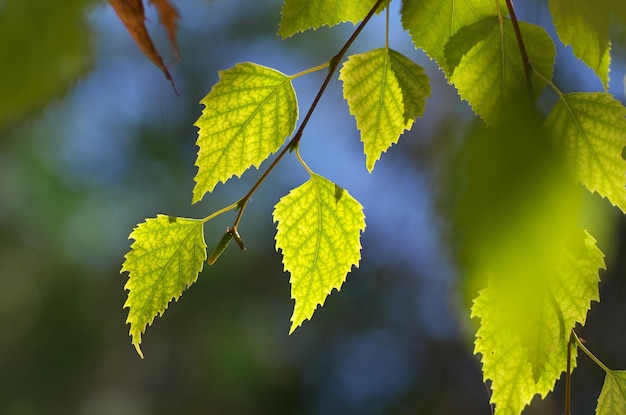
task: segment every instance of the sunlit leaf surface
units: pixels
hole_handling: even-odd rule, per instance
[[[564,44],[572,46],[574,54],[596,72],[605,88],[608,88],[610,56],[609,32],[611,17],[610,3],[605,0],[596,1],[580,0],[550,0],[549,4],[554,23],[559,37]]]
[[[195,124],[199,129],[197,143],[199,149],[196,164],[198,171],[195,178],[196,184],[193,191],[193,203],[198,202],[207,192],[211,192],[220,181],[225,182],[234,175],[239,176],[251,166],[258,166],[281,146],[294,129],[298,115],[296,95],[289,77],[273,69],[250,63],[241,63],[230,69],[220,72],[220,80],[202,101],[206,108]]]
[[[425,51],[431,58],[435,59],[444,70],[447,66],[444,54],[444,48],[449,39],[461,28],[472,24],[491,16],[497,16],[496,3],[492,0],[402,0],[402,24],[411,36],[414,44]]]
[[[529,94],[523,63],[511,21],[507,19],[500,20],[496,17],[491,17],[462,29],[446,44],[445,53],[449,64],[450,80],[457,88],[461,97],[471,105],[474,111],[482,117],[488,125],[494,125],[500,119],[501,113],[511,102],[529,101]],[[536,25],[520,22],[520,28],[525,41],[527,53],[534,69],[546,79],[551,79],[555,55],[554,43],[544,29]],[[545,83],[540,77],[532,76],[533,97],[537,98]]]
[[[185,289],[195,282],[207,257],[202,220],[175,217],[163,215],[159,215],[138,225],[128,237],[135,240],[126,256],[121,272],[129,272],[129,278],[124,288],[129,290],[128,298],[124,305],[129,311],[127,321],[130,325],[131,340],[140,356],[143,357],[140,347],[142,334],[155,317],[163,314],[171,300],[177,300]]]
[[[626,108],[609,94],[603,93],[572,93],[563,95],[553,108],[546,121],[546,126],[554,141],[563,148],[576,177],[582,183],[591,191],[607,198],[614,205],[626,213],[626,161],[622,158],[623,150],[626,145]]]
[[[284,38],[289,37],[299,32],[305,31],[309,29],[316,29],[322,26],[333,26],[345,22],[356,23],[364,19],[367,14],[375,4],[377,0],[311,0],[307,1],[297,0],[285,0],[283,5],[282,16],[278,33]]]
[[[277,222],[276,248],[282,250],[284,267],[291,275],[291,295],[295,302],[290,332],[292,332],[306,320],[311,318],[317,307],[323,305],[327,296],[335,289],[339,290],[351,268],[359,264],[361,247],[360,234],[366,228],[362,206],[348,192],[330,181],[318,175],[312,175],[308,181],[281,198],[274,211],[274,221]]]
[[[581,241],[572,241],[574,249],[553,262],[554,266],[551,270],[544,267],[551,262],[540,262],[541,268],[527,267],[520,268],[525,272],[505,275],[493,275],[489,286],[480,293],[472,308],[472,317],[480,318],[480,327],[476,335],[475,352],[481,355],[484,379],[490,379],[492,391],[491,403],[495,405],[496,415],[519,415],[525,406],[530,403],[535,394],[545,397],[566,368],[568,342],[571,329],[578,323],[584,324],[591,301],[598,301],[598,270],[604,267],[603,255],[596,246],[594,238],[580,232]],[[506,267],[510,272],[514,267]],[[527,261],[536,261],[535,257]]]
[[[620,370],[614,370],[606,373],[605,381],[600,394],[596,411],[596,415],[617,415],[626,413],[626,371]]]
[[[397,143],[401,134],[413,124],[414,119],[423,114],[426,98],[431,94],[428,79],[421,67],[399,53],[384,47],[364,53],[350,56],[343,66],[340,76],[344,86],[344,96],[348,103],[351,112],[355,117],[364,147],[367,168],[371,173],[377,160],[392,144]]]

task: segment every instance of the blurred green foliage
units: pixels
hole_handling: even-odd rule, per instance
[[[69,87],[75,84],[78,77],[85,74],[92,65],[91,31],[85,19],[95,0],[72,0],[64,1],[62,7],[55,5],[46,6],[34,1],[16,1],[10,0],[0,5],[0,60],[0,79],[2,79],[2,89],[0,95],[0,133],[13,123],[33,112],[44,108],[51,99],[67,91]]]

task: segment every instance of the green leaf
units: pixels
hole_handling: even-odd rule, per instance
[[[575,56],[582,60],[597,74],[606,90],[608,86],[609,76],[610,52],[609,32],[611,13],[609,1],[603,0],[597,1],[581,0],[550,0],[549,5],[558,36],[565,45],[571,45]]]
[[[339,290],[352,266],[358,266],[360,258],[360,233],[366,228],[362,206],[346,190],[318,175],[312,174],[310,180],[292,191],[278,202],[273,213],[274,221],[277,222],[276,249],[282,250],[284,267],[291,275],[291,295],[295,302],[290,334],[306,320],[311,318],[318,305],[323,305],[327,296],[335,289]]]
[[[545,125],[550,135],[564,150],[577,179],[591,191],[599,194],[626,213],[626,162],[621,155],[626,143],[626,108],[609,94],[603,93],[572,93],[562,95],[547,118]]]
[[[30,113],[43,109],[50,100],[64,93],[76,83],[79,77],[85,74],[92,66],[93,47],[87,16],[94,2],[90,0],[68,0],[63,2],[63,7],[47,7],[43,11],[40,2],[24,1],[0,1],[0,74],[1,91],[0,96],[0,133]]]
[[[614,18],[616,22],[624,24],[626,21],[626,4],[621,0],[606,0],[609,4],[610,15]]]
[[[322,26],[333,26],[341,23],[348,22],[355,24],[365,18],[365,17],[375,4],[377,0],[285,0],[282,9],[282,16],[278,33],[284,38],[290,37],[299,32],[305,31],[309,29],[316,29]]]
[[[602,254],[595,246],[595,240],[576,227],[581,214],[581,190],[567,173],[565,166],[547,136],[540,115],[524,101],[494,127],[488,127],[478,121],[463,144],[463,157],[449,164],[459,167],[453,174],[459,182],[451,193],[458,193],[452,204],[459,258],[468,300],[474,298],[472,316],[481,320],[475,342],[475,352],[481,355],[485,380],[490,379],[493,391],[492,402],[496,404],[496,414],[518,415],[537,393],[545,397],[566,367],[567,344],[571,328],[577,323],[584,323],[591,301],[598,299],[598,269],[604,267]]]
[[[509,103],[528,99],[528,90],[523,63],[511,21],[507,19],[500,20],[496,17],[491,17],[459,30],[446,46],[445,51],[449,63],[455,65],[448,68],[451,73],[450,80],[457,88],[462,98],[469,102],[475,112],[481,116],[488,125],[494,125]],[[546,79],[551,79],[555,55],[555,47],[550,37],[543,28],[523,22],[519,22],[528,55],[534,69]],[[540,91],[545,85],[545,81],[532,74],[533,97],[538,97]]]
[[[278,150],[288,136],[292,135],[298,116],[297,98],[290,77],[270,68],[251,63],[241,63],[230,69],[220,72],[220,79],[201,103],[205,105],[205,109],[195,124],[199,129],[197,143],[199,150],[196,164],[198,171],[195,180],[196,184],[193,191],[193,203],[200,201],[207,192],[211,192],[219,181],[225,182],[234,175],[239,176],[251,166],[257,167],[272,154]]]
[[[129,278],[124,288],[130,291],[124,307],[130,309],[126,322],[130,324],[130,334],[134,345],[139,355],[144,358],[140,348],[142,334],[147,325],[151,324],[155,316],[162,315],[172,299],[177,300],[185,289],[195,282],[207,256],[203,230],[204,220],[181,218],[163,215],[159,215],[155,218],[150,218],[136,227],[129,237],[135,240],[126,256],[121,272],[129,271]]]
[[[367,168],[371,173],[377,160],[392,144],[397,143],[401,134],[412,126],[413,120],[424,113],[425,99],[431,94],[428,79],[421,67],[399,53],[384,47],[361,54],[353,55],[345,62],[340,74],[344,87],[344,96],[348,103],[351,112],[355,117],[358,128],[361,132],[361,140],[364,144]]]
[[[529,266],[537,273],[529,273],[527,264],[508,264],[506,269],[513,272],[506,275],[491,275],[489,286],[480,293],[472,308],[472,317],[480,318],[480,327],[476,335],[475,352],[481,355],[485,380],[491,379],[492,394],[491,403],[495,405],[497,415],[518,415],[531,401],[535,394],[545,397],[566,368],[569,333],[576,323],[584,324],[591,301],[598,301],[598,269],[605,267],[602,254],[595,245],[595,240],[589,235],[581,232],[572,239],[568,250],[550,262],[540,261],[540,266]],[[515,273],[515,265],[524,267],[524,272]],[[530,255],[527,261],[533,262],[537,259]],[[546,263],[553,266],[549,269],[545,268]]]
[[[430,84],[429,79],[423,68],[405,56],[389,48],[389,58],[391,73],[396,77],[402,93],[403,111],[405,123],[404,129],[410,130],[415,119],[423,115],[425,108],[426,98],[430,97]]]
[[[498,15],[497,4],[492,0],[403,0],[401,15],[403,27],[409,32],[416,47],[421,48],[445,70],[447,66],[444,54],[444,48],[449,39],[461,28],[472,24],[491,16]]]
[[[611,370],[606,373],[605,381],[600,394],[596,411],[596,415],[620,415],[626,413],[626,371]]]

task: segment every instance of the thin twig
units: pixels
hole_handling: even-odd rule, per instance
[[[603,363],[587,348],[576,334],[574,331],[572,331],[573,335],[578,347],[602,369],[609,374],[612,370],[609,368]]]
[[[304,130],[311,116],[332,78],[341,60],[357,37],[376,11],[385,0],[378,0],[367,15],[359,25],[337,54],[330,59],[328,73],[316,96],[297,131],[288,143],[276,157],[244,197],[237,203],[239,210],[232,229],[236,231],[246,206],[252,196],[273,169],[284,156],[288,152],[294,149],[298,144],[302,136]]]
[[[522,35],[520,30],[519,23],[515,14],[514,8],[511,0],[505,0],[510,16],[513,27],[520,52],[523,63],[525,76],[529,94],[532,102],[534,99],[531,74],[532,70],[531,64],[525,47]]]
[[[568,347],[567,352],[567,364],[565,392],[565,408],[564,415],[571,415],[571,354],[571,348],[575,343],[574,334],[572,330],[567,346]]]

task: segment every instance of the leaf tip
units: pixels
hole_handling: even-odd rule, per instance
[[[137,341],[133,340],[133,344],[136,350],[136,351],[141,359],[144,359],[144,356],[140,347],[140,341]]]
[[[276,34],[280,36],[282,40],[284,40],[291,37],[295,34],[295,32],[293,33],[290,32],[285,29],[282,24],[280,26],[279,24],[279,29]]]
[[[308,318],[300,316],[296,316],[296,309],[294,309],[294,312],[291,318],[291,325],[289,331],[289,335],[292,335],[295,331],[297,329],[302,326],[303,322],[310,319],[310,317]]]

